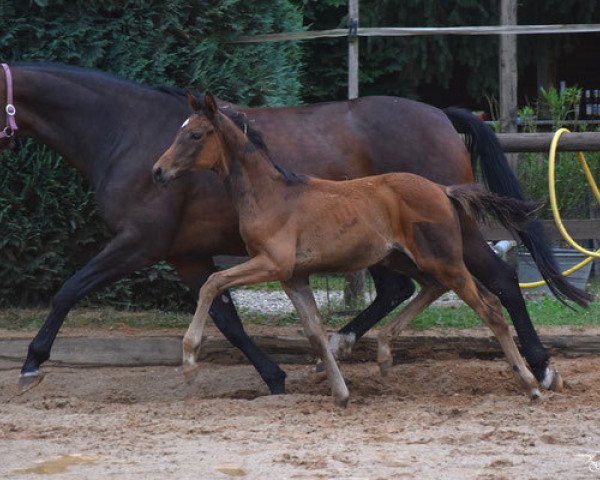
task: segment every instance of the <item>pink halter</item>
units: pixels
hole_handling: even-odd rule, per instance
[[[0,131],[0,139],[7,138],[13,138],[18,129],[15,118],[16,112],[13,102],[13,84],[12,75],[9,67],[6,63],[0,64],[4,70],[6,80],[7,100],[6,106],[4,110],[6,115],[6,125],[3,130]]]

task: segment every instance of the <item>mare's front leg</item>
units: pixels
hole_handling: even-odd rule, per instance
[[[183,369],[184,375],[188,381],[191,375],[196,369],[198,365],[196,359],[200,349],[203,331],[209,311],[214,299],[228,289],[236,286],[245,285],[275,280],[279,278],[280,271],[272,261],[266,256],[259,255],[246,262],[223,271],[213,273],[200,289],[197,307],[192,321],[183,339]]]
[[[213,320],[215,325],[221,332],[236,348],[240,349],[255,368],[268,387],[272,394],[285,394],[285,382],[286,374],[266,353],[261,350],[247,334],[244,329],[228,290],[216,296],[208,312]],[[203,261],[182,261],[172,262],[179,274],[194,292],[198,292],[210,274],[214,273],[216,269],[212,259],[207,259]]]
[[[369,271],[375,285],[376,296],[373,302],[355,318],[349,323],[329,338],[329,348],[337,359],[349,354],[353,346],[363,335],[401,303],[412,296],[415,290],[414,281],[407,277],[381,265],[377,264],[370,267]]]
[[[347,405],[349,398],[349,392],[343,378],[335,359],[327,345],[325,334],[322,327],[320,315],[312,292],[308,282],[308,277],[294,278],[282,283],[284,289],[297,311],[302,322],[305,333],[309,340],[315,352],[323,361],[334,399],[336,404],[343,407]]]
[[[139,237],[135,235],[120,234],[116,237],[94,258],[65,282],[53,299],[50,313],[29,346],[26,360],[21,370],[20,384],[23,391],[34,387],[42,381],[44,375],[40,370],[40,365],[50,357],[50,352],[54,341],[68,313],[73,306],[90,291],[110,284],[130,274],[137,270],[153,264],[157,258],[139,247],[141,243]]]

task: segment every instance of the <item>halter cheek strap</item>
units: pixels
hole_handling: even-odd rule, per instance
[[[6,125],[3,130],[0,131],[0,139],[7,138],[13,138],[18,129],[15,118],[16,110],[13,101],[13,83],[12,74],[8,65],[3,62],[1,65],[4,71],[6,81],[7,101],[4,111],[6,116]]]

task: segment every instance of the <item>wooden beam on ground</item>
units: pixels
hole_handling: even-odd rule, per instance
[[[548,152],[554,133],[499,133],[497,135],[504,152]],[[600,151],[600,132],[577,132],[575,133],[565,133],[561,135],[557,148],[558,151]]]
[[[182,336],[116,336],[112,337],[60,337],[56,340],[49,363],[54,366],[95,367],[180,366]],[[504,356],[495,338],[488,337],[452,336],[448,337],[416,335],[401,337],[392,345],[395,363],[420,359],[454,356],[490,359]],[[315,359],[307,339],[300,336],[255,336],[254,339],[259,347],[269,354],[279,363],[308,364],[314,363]],[[552,353],[572,356],[600,354],[600,337],[596,335],[548,335],[540,337],[542,342]],[[201,360],[227,364],[248,363],[243,354],[222,337],[208,337],[203,340]],[[18,369],[25,357],[30,339],[0,339],[0,369]],[[377,339],[368,335],[358,342],[348,362],[374,362],[376,357]]]

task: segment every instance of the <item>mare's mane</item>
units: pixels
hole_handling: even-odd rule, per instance
[[[9,64],[11,66],[36,69],[51,73],[61,73],[77,75],[81,75],[91,80],[108,81],[122,83],[130,87],[155,91],[176,97],[186,98],[187,92],[191,90],[165,85],[151,86],[127,79],[119,75],[87,67],[83,67],[72,65],[48,62],[14,62]],[[203,95],[198,91],[194,90],[191,92],[199,98]]]
[[[10,65],[26,68],[37,69],[46,72],[60,74],[60,73],[84,76],[90,80],[121,83],[131,88],[150,90],[184,99],[190,90],[166,85],[156,86],[149,86],[126,79],[118,75],[91,68],[48,62],[15,62]],[[245,133],[252,144],[262,151],[273,165],[282,175],[288,184],[297,184],[306,183],[307,176],[287,170],[272,159],[270,155],[261,133],[249,124],[244,114],[240,113],[229,108],[220,110],[231,119],[237,127]],[[190,92],[203,101],[203,95],[195,89]]]

